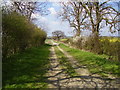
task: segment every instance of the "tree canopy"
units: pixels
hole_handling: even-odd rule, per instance
[[[60,31],[61,30],[57,30],[53,32],[52,31],[53,38],[59,40],[61,39],[59,38],[64,38],[65,36],[64,32]]]

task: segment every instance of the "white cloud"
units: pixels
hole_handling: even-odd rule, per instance
[[[34,13],[34,15],[33,13],[31,17],[34,18],[36,18],[41,15],[37,14],[39,13]]]
[[[48,21],[47,20],[47,18],[43,16],[42,16],[38,13],[34,13],[36,14],[32,14],[32,18],[35,18],[42,22]]]
[[[5,1],[1,0],[0,1],[1,6],[7,5],[11,5],[11,1],[9,0],[3,0]]]
[[[51,6],[55,7],[59,7],[63,4],[59,2],[55,2],[51,4],[53,5]]]
[[[47,0],[50,2],[68,2],[70,0]]]
[[[68,36],[73,34],[71,32],[74,30],[69,26],[68,22],[64,21],[61,21],[61,19],[57,18],[57,13],[58,15],[57,11],[61,10],[60,9],[59,7],[59,10],[57,10],[55,6],[56,4],[55,5],[47,9],[50,11],[50,14],[45,16],[41,16],[40,14],[36,13],[32,15],[32,18],[36,18],[37,20],[35,23],[40,27],[44,28],[45,30],[46,32],[47,30],[48,36],[51,36],[53,31],[58,30],[62,30],[60,31],[66,32],[64,33]]]
[[[49,26],[49,35],[52,35],[52,32],[58,30],[60,30],[64,32],[67,36],[72,35],[72,33],[70,33],[74,30],[70,27],[69,28],[69,24],[66,22],[64,21],[63,23],[62,21],[58,19],[59,20],[54,21],[53,19],[53,21],[49,21],[48,28]]]
[[[53,7],[49,8],[48,9],[52,15],[56,15],[57,13]]]

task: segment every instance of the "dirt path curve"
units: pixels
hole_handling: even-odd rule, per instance
[[[49,88],[59,88],[57,89],[64,88],[119,88],[120,86],[120,84],[114,80],[109,79],[107,78],[103,78],[98,75],[91,75],[89,71],[88,70],[85,66],[79,66],[78,62],[70,55],[68,53],[58,46],[57,46],[60,51],[67,57],[69,62],[70,62],[72,66],[78,74],[78,76],[75,76],[71,77],[67,74],[66,74],[64,69],[62,69],[61,65],[60,65],[57,57],[55,51],[54,47],[52,46],[50,50],[51,51],[50,58],[51,67],[48,72],[47,74],[48,80],[47,82],[49,83]],[[51,42],[54,43],[54,41]]]

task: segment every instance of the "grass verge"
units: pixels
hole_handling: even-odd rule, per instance
[[[47,87],[47,83],[45,83],[46,78],[45,77],[46,71],[47,73],[47,69],[49,66],[49,59],[48,61],[50,50],[49,52],[50,45],[46,45],[48,44],[41,46],[40,47],[36,47],[29,49],[28,48],[25,52],[19,53],[10,57],[5,60],[3,60],[3,88],[45,88]]]
[[[55,45],[55,51],[61,66],[62,66],[63,69],[65,69],[65,73],[66,73],[71,76],[77,75],[76,74],[76,73],[74,69],[70,63],[67,59],[67,58]]]
[[[111,74],[116,76],[120,76],[120,64],[119,62],[111,61],[105,59],[105,55],[99,55],[89,52],[87,52],[76,49],[71,48],[63,44],[60,44],[60,47],[64,49],[64,50],[68,52],[76,59],[77,59],[80,65],[86,65],[88,69],[89,69],[91,73],[96,73],[101,75],[105,77],[106,77]]]

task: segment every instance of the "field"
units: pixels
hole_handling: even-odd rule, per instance
[[[120,42],[120,38],[118,37],[103,37],[102,36],[101,41],[103,41],[107,39],[110,41],[108,42],[112,42],[110,43],[115,42]]]
[[[107,39],[110,41],[108,42],[120,42],[120,38],[118,37],[101,37],[100,41],[103,41]],[[64,39],[59,40],[62,42],[69,40],[68,39],[68,38],[64,38]]]

